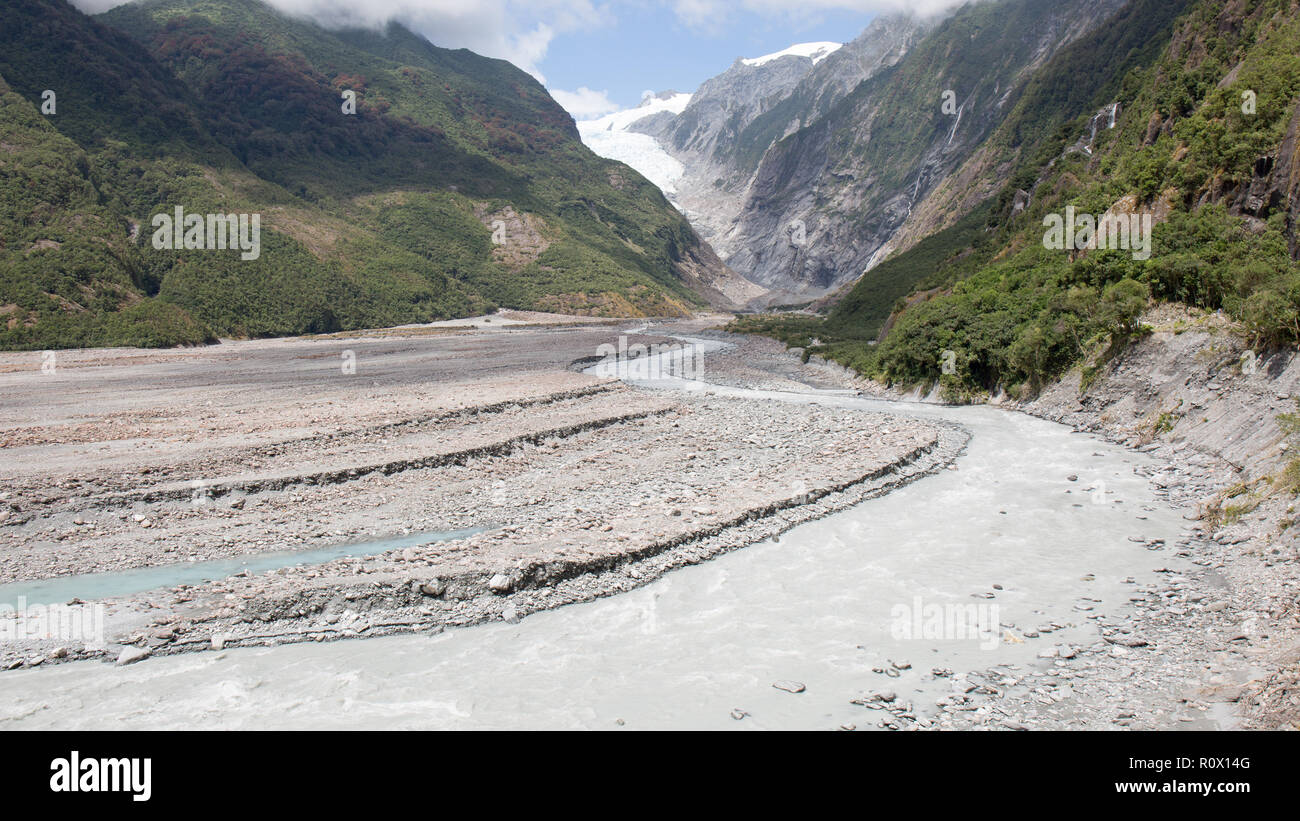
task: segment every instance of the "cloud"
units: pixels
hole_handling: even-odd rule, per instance
[[[584,86],[573,92],[557,89],[547,89],[552,97],[578,121],[597,118],[610,113],[621,110],[621,106],[610,99],[607,91],[595,91]]]
[[[390,21],[397,21],[422,34],[437,45],[452,48],[467,48],[483,55],[507,60],[545,82],[538,67],[546,55],[555,36],[566,32],[597,27],[611,22],[612,16],[607,4],[598,4],[597,0],[369,0],[359,3],[354,0],[266,0],[270,5],[288,14],[308,18],[328,28],[353,27],[379,28]],[[122,4],[124,0],[71,0],[77,7],[88,13],[98,13]]]
[[[124,4],[124,0],[71,0],[73,6],[85,13],[90,14],[98,14],[120,5]]]
[[[442,47],[470,49],[482,55],[506,59],[545,82],[540,68],[555,37],[570,32],[594,29],[613,24],[618,7],[658,5],[672,12],[680,22],[695,29],[718,31],[743,13],[791,23],[826,11],[845,10],[872,13],[910,11],[924,15],[950,8],[965,0],[726,0],[364,0],[266,0],[274,7],[292,15],[309,18],[328,28],[355,26],[377,28],[395,19]],[[125,0],[72,0],[73,4],[87,13],[98,13],[122,4]]]
[[[968,0],[803,0],[795,4],[787,0],[670,0],[674,13],[681,22],[695,29],[716,30],[730,23],[738,13],[745,12],[767,18],[793,21],[825,11],[853,11],[867,13],[911,12],[923,16],[947,10]]]

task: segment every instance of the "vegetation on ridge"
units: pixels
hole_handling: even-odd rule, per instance
[[[0,348],[34,349],[92,345],[194,345],[218,336],[250,337],[336,331],[433,321],[506,307],[596,314],[679,315],[703,303],[683,277],[701,243],[687,222],[652,184],[626,166],[597,157],[581,144],[572,119],[533,78],[504,61],[438,48],[396,24],[384,32],[326,30],[254,0],[145,0],[90,19],[62,0],[9,0],[0,11]],[[261,214],[261,254],[244,261],[236,251],[155,250],[152,219],[178,206],[190,214]],[[46,89],[57,92],[57,112],[40,113]],[[342,111],[343,91],[356,91],[356,114]],[[494,227],[506,223],[505,245],[493,244]]]
[[[1295,130],[1300,89],[1300,14],[1289,0],[1253,0],[1225,8],[1222,3],[1199,1],[1171,28],[1166,47],[1149,59],[1106,61],[1115,71],[1093,86],[1122,106],[1116,129],[1100,128],[1090,152],[1069,150],[1106,97],[1076,98],[1076,117],[1054,128],[1055,115],[1034,110],[1060,102],[1059,96],[1031,90],[1058,86],[1043,78],[1073,76],[1071,66],[1107,42],[1121,43],[1107,26],[1077,47],[1063,50],[1039,73],[1010,120],[990,140],[1008,145],[1034,123],[1039,147],[1021,154],[1026,159],[999,195],[960,223],[890,260],[866,276],[825,320],[796,317],[749,317],[732,326],[736,330],[767,333],[891,384],[942,384],[952,398],[1005,390],[1016,396],[1029,395],[1097,349],[1119,344],[1140,331],[1134,320],[1150,299],[1179,302],[1227,313],[1244,324],[1256,346],[1294,344],[1300,337],[1300,266],[1294,257],[1296,227],[1284,200],[1250,204],[1247,189],[1266,182],[1288,129]],[[1157,214],[1150,259],[1143,261],[1127,250],[1058,251],[1044,248],[1044,218],[1068,207],[1099,216],[1110,209]],[[878,293],[895,300],[900,278],[913,284],[912,296],[893,302],[887,330],[876,345],[875,332],[883,325]],[[945,352],[953,352],[954,373],[944,373]],[[983,210],[991,215],[982,227],[975,215]]]

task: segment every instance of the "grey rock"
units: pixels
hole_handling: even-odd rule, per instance
[[[122,650],[116,662],[116,666],[125,666],[140,662],[147,658],[151,655],[151,651],[145,648],[127,647]]]
[[[439,579],[435,579],[421,585],[419,590],[422,595],[430,597],[442,597],[446,591],[446,584]]]

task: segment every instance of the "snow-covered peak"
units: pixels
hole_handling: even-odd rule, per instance
[[[811,59],[815,65],[841,48],[843,44],[831,42],[814,42],[793,45],[789,48],[779,52],[752,59],[742,59],[743,64],[753,67],[757,67],[787,56],[797,56]]]
[[[656,95],[647,95],[637,107],[616,112],[597,119],[578,123],[580,130],[587,131],[625,131],[638,121],[663,111],[679,114],[686,108],[692,98],[692,94],[680,93],[671,93]]]

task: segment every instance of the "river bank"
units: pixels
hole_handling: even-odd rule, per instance
[[[1141,322],[1152,330],[1113,359],[1094,363],[1085,385],[1085,369],[1076,368],[1031,401],[1016,402],[997,396],[992,405],[1070,426],[1153,457],[1161,466],[1150,474],[1163,499],[1192,511],[1189,534],[1170,549],[1198,569],[1134,597],[1135,613],[1093,650],[1092,658],[1062,666],[1092,667],[1084,686],[1095,699],[1159,685],[1165,679],[1181,682],[1175,689],[1179,701],[1199,711],[1220,711],[1232,725],[1258,729],[1300,728],[1300,547],[1295,530],[1295,497],[1283,478],[1292,455],[1277,416],[1294,411],[1300,395],[1300,359],[1285,352],[1254,352],[1243,342],[1244,335],[1220,315],[1166,305],[1145,314]],[[851,374],[835,364],[813,361],[827,376],[873,397],[934,402],[938,397],[893,390]],[[1022,699],[1017,709],[1030,716],[1042,710]],[[770,357],[772,345],[758,343]]]

